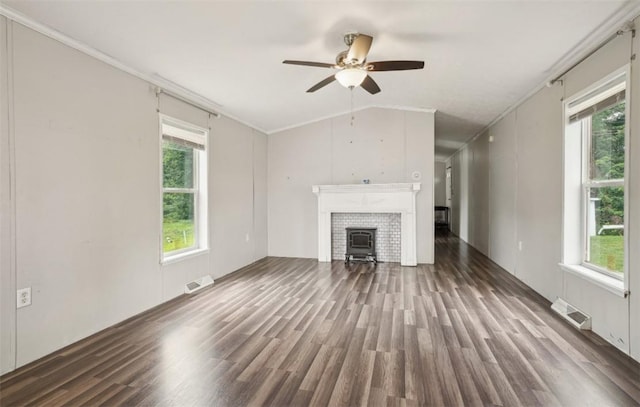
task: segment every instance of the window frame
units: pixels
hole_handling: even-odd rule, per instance
[[[209,136],[210,130],[159,112],[159,138],[160,142],[159,155],[160,161],[159,165],[160,179],[160,228],[159,247],[161,264],[171,263],[181,259],[208,252],[208,227],[207,218],[208,186],[207,179]],[[163,124],[172,125],[188,131],[204,133],[204,150],[193,148],[193,188],[184,188],[164,187],[164,143]],[[180,249],[167,252],[164,251],[164,193],[186,193],[193,194],[194,220],[194,245]]]
[[[627,296],[629,284],[629,239],[628,235],[629,225],[629,152],[630,138],[629,134],[631,102],[630,66],[627,64],[613,72],[575,94],[563,100],[563,192],[563,259],[561,265],[563,269],[588,279],[599,285],[605,284],[615,288],[614,292]],[[570,130],[570,121],[569,106],[587,95],[613,82],[619,77],[624,77],[625,91],[625,124],[624,129],[625,139],[624,144],[625,148],[624,157],[625,162],[623,179],[593,180],[590,173],[591,123],[586,124],[585,118],[573,124],[580,124],[580,152],[573,151],[567,140],[569,133],[576,130]],[[592,188],[602,188],[604,187],[622,187],[624,192],[623,275],[586,261],[589,255],[589,238],[588,224],[590,192]],[[570,167],[578,166],[577,159],[579,160],[580,203],[576,206],[575,193],[566,193],[571,189],[576,187],[576,179],[573,183],[568,180],[568,174],[574,171]],[[567,222],[568,212],[576,209],[580,210],[578,225],[571,221]],[[579,242],[580,253],[579,257],[574,248],[578,247]],[[608,88],[604,88],[600,94],[606,92]],[[590,127],[585,131],[586,126]]]

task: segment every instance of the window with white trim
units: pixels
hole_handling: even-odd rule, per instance
[[[206,152],[207,146],[208,130],[162,115],[161,120],[162,168],[162,260],[184,255],[207,248],[207,224],[206,220],[207,196],[207,156]]]
[[[625,235],[627,207],[625,193],[625,180],[628,133],[626,120],[628,116],[627,89],[627,69],[622,69],[565,102],[565,196],[564,205],[565,263],[572,263],[619,280],[624,280],[627,254],[627,244]]]

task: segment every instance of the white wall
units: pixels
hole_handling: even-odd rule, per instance
[[[446,165],[451,168],[451,190],[450,213],[451,218],[450,225],[450,230],[457,235],[460,236],[461,230],[460,219],[462,202],[469,198],[469,194],[462,194],[459,189],[459,185],[458,180],[463,174],[460,167],[460,159],[462,150],[461,150],[446,161]]]
[[[446,206],[446,162],[434,162],[434,206]]]
[[[2,371],[12,370],[13,365],[5,365],[4,322],[16,317],[17,367],[181,294],[185,283],[206,274],[219,277],[266,255],[266,136],[226,118],[216,119],[201,111],[180,102],[158,101],[151,87],[145,82],[15,23],[9,23],[11,55],[2,59],[2,66],[12,72],[13,101],[12,105],[14,128],[1,138],[4,148],[7,139],[15,141],[15,171],[10,182],[15,182],[16,232],[5,239],[6,152],[2,153],[3,228],[2,255],[15,243],[17,288],[32,287],[33,305],[15,311],[15,306],[2,307],[3,334]],[[160,139],[158,133],[158,106],[162,112],[212,128],[209,147],[211,252],[163,266],[159,265],[161,219],[160,168]],[[7,293],[15,295],[14,287],[5,291],[3,262],[3,301]],[[10,116],[3,107],[2,122]]]
[[[561,254],[562,244],[562,127],[562,109],[557,107],[562,95],[562,88],[557,86],[552,88],[545,88],[518,107],[516,125],[517,147],[516,202],[517,224],[517,242],[522,242],[522,250],[516,254],[515,272],[518,277],[548,299],[554,299],[560,295],[561,287],[558,283],[558,269],[557,264]]]
[[[462,212],[453,216],[458,224],[453,231],[483,252],[488,249],[489,257],[552,302],[558,295],[593,316],[593,331],[625,352],[629,352],[636,360],[640,359],[640,301],[632,295],[626,299],[601,288],[584,279],[561,271],[557,264],[561,262],[562,244],[562,143],[563,137],[562,100],[605,76],[630,61],[632,47],[630,33],[612,42],[566,75],[563,82],[551,88],[543,88],[450,158],[454,179],[471,180],[472,188],[462,186],[454,196],[452,206]],[[640,183],[635,179],[640,170],[640,121],[637,107],[633,107],[630,128],[631,135],[629,192],[630,224],[629,236],[630,246],[629,272],[631,292],[640,292],[640,248],[637,236],[640,232]],[[640,81],[636,60],[632,64],[632,107],[640,98]],[[489,209],[489,224],[480,227],[474,219],[482,215],[483,210],[474,213],[475,202],[486,203]],[[488,172],[489,187],[475,185],[482,182]],[[638,54],[638,40],[633,42],[634,51]],[[477,159],[488,155],[487,161]]]
[[[214,167],[212,182],[211,210],[213,234],[212,241],[212,268],[214,277],[219,277],[266,256],[266,238],[267,234],[266,221],[266,185],[267,143],[266,136],[239,123],[226,118],[222,118],[212,123],[213,144],[212,149],[212,160]]]
[[[317,197],[311,192],[311,186],[317,184],[342,184],[361,183],[364,178],[374,183],[412,182],[411,174],[415,171],[421,172],[422,190],[417,194],[418,250],[418,263],[433,263],[433,237],[434,113],[413,112],[391,109],[372,108],[356,112],[354,124],[350,126],[350,115],[344,115],[273,134],[268,136],[268,158],[269,255],[276,256],[317,258]]]
[[[515,270],[516,227],[515,202],[517,189],[516,178],[516,129],[515,112],[512,112],[489,129],[488,134],[494,139],[489,149],[489,157],[490,163],[489,170],[490,198],[489,217],[491,224],[489,232],[489,249],[490,257],[503,268],[513,274]]]
[[[0,316],[0,375],[9,371],[15,367],[15,310],[15,280],[12,237],[13,219],[13,199],[11,191],[11,174],[10,150],[12,144],[9,139],[9,94],[8,67],[6,63],[0,63],[0,212],[0,309],[3,310]],[[7,27],[7,20],[0,15],[0,61],[7,61],[8,54]],[[5,313],[4,310],[12,310]]]
[[[484,133],[473,140],[466,145],[446,162],[446,166],[452,166],[453,197],[451,202],[452,210],[452,224],[451,231],[486,255],[489,254],[490,213],[488,192],[490,184],[488,134]]]
[[[484,133],[468,145],[469,153],[469,190],[468,208],[469,212],[468,219],[468,241],[472,244],[480,251],[486,255],[489,254],[488,238],[489,234],[490,210],[488,197],[484,192],[489,190],[490,186],[489,155],[488,134]]]
[[[452,192],[451,213],[452,219],[451,230],[465,241],[469,240],[469,202],[471,198],[469,191],[469,147],[465,146],[458,154],[454,155],[448,163],[452,168]]]

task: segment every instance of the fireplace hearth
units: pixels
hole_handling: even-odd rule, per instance
[[[376,228],[356,227],[348,227],[346,230],[346,245],[345,262],[346,264],[354,260],[365,261],[370,261],[377,265],[376,244]]]

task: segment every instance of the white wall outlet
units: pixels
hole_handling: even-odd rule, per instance
[[[20,308],[31,305],[31,287],[26,287],[28,288],[18,289],[17,292],[17,308]]]
[[[250,238],[250,236],[248,232],[245,236],[245,241],[248,242],[249,242]]]
[[[518,243],[518,250],[521,251],[522,251],[523,247],[523,243],[524,242],[520,241]]]

